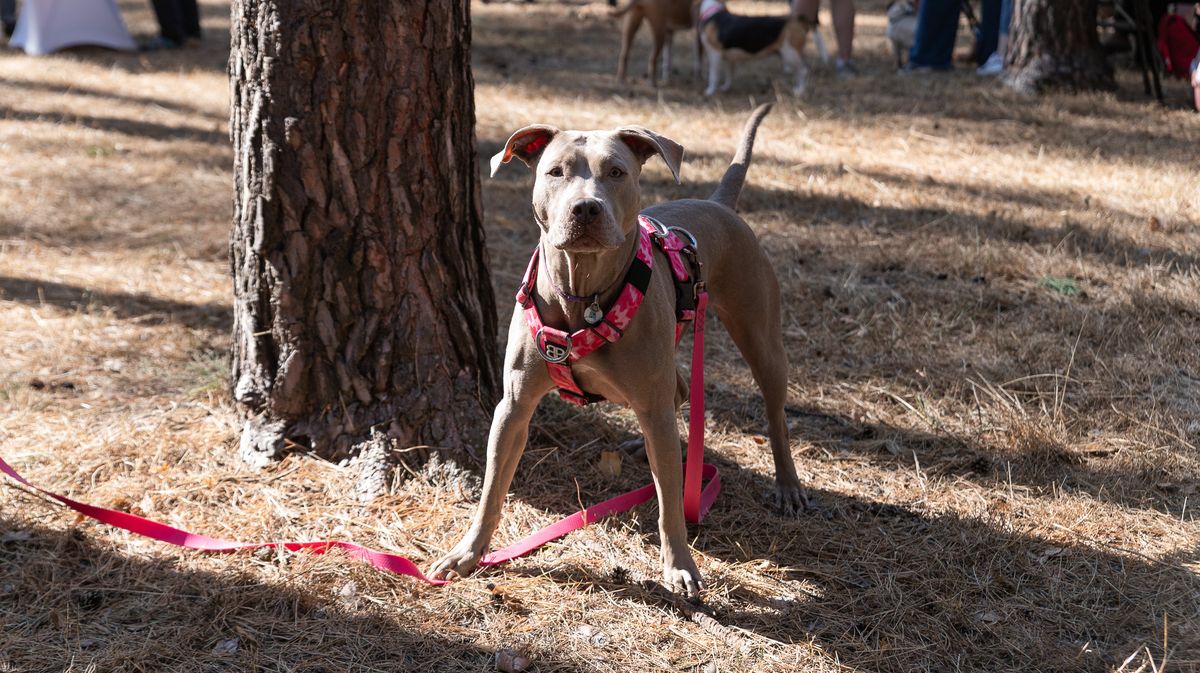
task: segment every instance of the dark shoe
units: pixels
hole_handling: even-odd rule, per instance
[[[918,65],[910,61],[898,70],[898,74],[905,75],[910,75],[927,74],[939,72],[948,72],[953,70],[953,66],[949,64],[941,66]]]
[[[139,51],[146,52],[165,50],[173,50],[178,49],[182,46],[173,40],[160,36],[139,44]]]

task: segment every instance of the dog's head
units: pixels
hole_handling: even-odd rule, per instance
[[[504,149],[491,158],[491,175],[515,156],[535,171],[532,205],[544,241],[553,247],[568,252],[595,252],[619,248],[636,226],[641,204],[639,179],[643,164],[653,155],[661,156],[677,182],[684,149],[673,141],[642,127],[630,126],[608,131],[561,131],[551,126],[533,125],[518,130],[507,140]]]

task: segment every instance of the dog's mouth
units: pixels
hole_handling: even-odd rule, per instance
[[[548,242],[553,248],[567,252],[600,252],[619,248],[625,242],[626,238],[619,228],[605,220],[584,224],[567,219],[566,221],[550,228]]]
[[[607,237],[601,238],[589,232],[567,238],[559,238],[550,242],[553,248],[566,252],[577,253],[589,253],[600,252],[619,248],[624,239],[617,241]]]

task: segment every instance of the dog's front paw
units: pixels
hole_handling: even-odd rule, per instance
[[[781,515],[789,517],[795,517],[809,508],[809,501],[805,490],[798,479],[777,479],[776,487],[775,505]]]
[[[665,586],[673,592],[696,598],[704,587],[701,576],[692,559],[689,557],[682,560],[668,561],[664,563],[663,578]]]
[[[486,545],[477,545],[467,540],[463,540],[452,550],[432,565],[427,575],[430,579],[439,580],[450,580],[456,577],[466,577],[475,569],[486,552]]]

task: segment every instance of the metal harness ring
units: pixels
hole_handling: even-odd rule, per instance
[[[545,327],[539,329],[535,336],[535,347],[544,360],[553,364],[561,364],[569,358],[571,351],[572,343],[569,337],[565,345],[566,346],[555,343],[550,343],[544,337]]]
[[[665,228],[669,232],[674,232],[686,239],[692,249],[698,249],[698,242],[694,235],[689,231],[679,226],[673,226]]]
[[[669,235],[669,229],[655,218],[644,215],[643,214],[642,217],[652,225],[655,231],[650,234],[659,238],[664,238]]]

